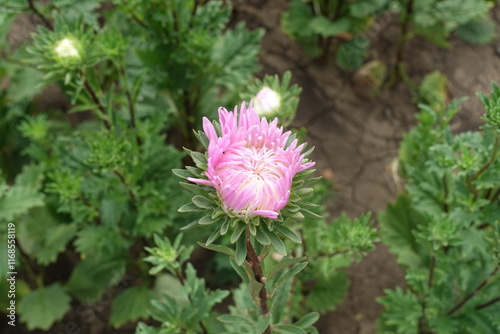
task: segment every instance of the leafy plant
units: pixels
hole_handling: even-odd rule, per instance
[[[185,154],[178,148],[194,139],[191,128],[200,123],[202,116],[215,111],[219,103],[232,103],[257,69],[257,56],[262,30],[250,31],[241,24],[228,30],[231,6],[222,1],[171,0],[167,1],[115,1],[108,3],[98,0],[75,3],[62,0],[43,2],[9,0],[0,4],[0,86],[0,122],[1,140],[0,218],[2,229],[9,223],[15,224],[18,284],[29,287],[18,294],[20,320],[31,330],[49,328],[64,317],[73,302],[94,303],[128,276],[135,277],[129,287],[113,294],[109,324],[117,328],[129,321],[149,318],[148,310],[155,291],[156,280],[141,261],[144,247],[150,246],[155,233],[175,237],[187,218],[176,211],[190,197],[178,191],[178,183],[170,170],[182,167]],[[10,45],[7,35],[15,19],[24,13],[30,13],[42,22],[30,39],[18,45]],[[39,108],[40,95],[56,91],[63,107]],[[55,264],[64,268],[60,274],[46,268]],[[1,233],[2,255],[6,246],[6,233]],[[203,238],[205,230],[189,236],[195,239]],[[202,286],[190,285],[196,295]],[[134,303],[135,307],[124,307],[124,300]],[[3,278],[7,266],[1,266]]]
[[[438,112],[422,104],[417,127],[406,135],[400,148],[400,164],[402,173],[407,179],[406,192],[400,195],[396,202],[379,214],[384,242],[388,245],[405,271],[406,287],[386,291],[386,296],[379,298],[385,309],[379,320],[379,333],[494,333],[500,329],[498,320],[500,287],[499,263],[500,245],[500,199],[500,161],[498,154],[500,135],[498,118],[500,102],[500,88],[493,83],[491,95],[478,94],[486,110],[484,130],[453,135],[448,124],[458,110],[459,101],[453,102],[444,110]]]
[[[298,42],[310,56],[315,57],[328,54],[333,42],[335,42],[337,63],[342,69],[351,71],[360,67],[369,48],[369,40],[362,35],[370,26],[377,15],[387,9],[389,0],[379,0],[373,1],[367,0],[355,1],[333,0],[293,0],[288,10],[283,15],[281,23],[283,31]]]

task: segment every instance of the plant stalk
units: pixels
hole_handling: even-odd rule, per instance
[[[246,234],[247,257],[250,263],[253,274],[256,281],[262,284],[262,287],[259,293],[259,305],[263,316],[268,316],[269,314],[268,301],[267,290],[265,285],[265,281],[261,264],[261,261],[258,256],[250,240],[250,233],[247,227]],[[271,329],[269,325],[264,332],[266,334],[271,334]]]

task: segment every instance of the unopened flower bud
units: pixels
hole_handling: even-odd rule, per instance
[[[268,87],[263,87],[257,94],[254,100],[254,108],[259,116],[264,116],[269,115],[275,113],[281,104],[281,98],[279,94],[273,90]]]
[[[57,55],[61,58],[80,58],[80,54],[78,48],[77,48],[75,40],[68,38],[64,38],[58,42],[54,50]]]

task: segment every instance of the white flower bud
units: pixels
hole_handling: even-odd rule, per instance
[[[58,42],[56,48],[55,46],[55,51],[58,56],[62,58],[80,58],[80,55],[78,50],[76,46],[75,45],[75,41],[66,37]]]
[[[273,90],[268,87],[263,87],[257,94],[254,100],[254,108],[259,116],[263,116],[270,115],[276,112],[280,106],[281,98],[279,94]]]

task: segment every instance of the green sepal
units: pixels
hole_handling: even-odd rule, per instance
[[[247,253],[246,238],[239,238],[237,242],[236,243],[236,250],[235,259],[236,263],[240,266],[242,265],[246,258]]]
[[[213,220],[211,216],[212,215],[206,215],[199,219],[198,224],[203,225],[210,225],[220,220],[220,219]]]
[[[236,228],[234,230],[230,238],[230,242],[233,243],[240,239],[241,234],[242,234],[246,227],[246,224],[242,222],[241,222],[239,223],[238,223]]]
[[[177,211],[182,213],[193,212],[204,212],[205,210],[197,206],[193,203],[187,203],[179,208]]]
[[[187,170],[183,169],[173,169],[172,172],[177,176],[181,178],[186,179],[188,177],[192,177],[191,173]]]
[[[193,130],[195,136],[199,141],[205,149],[209,149],[208,148],[210,141],[208,137],[204,132],[200,131]]]
[[[221,225],[220,229],[220,233],[221,235],[225,235],[228,231],[230,223],[230,221],[226,219],[222,225]]]
[[[191,183],[179,182],[180,185],[184,188],[192,193],[199,195],[205,195],[206,193],[201,187],[195,184]]]
[[[203,170],[200,169],[195,167],[189,166],[185,166],[186,170],[192,174],[192,176],[195,176],[196,178],[200,178],[202,175]]]

